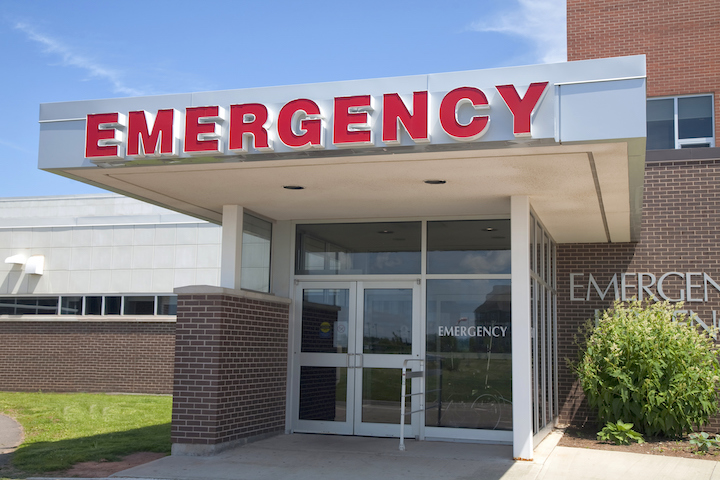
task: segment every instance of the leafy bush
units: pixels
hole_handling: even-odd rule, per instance
[[[683,308],[664,302],[643,304],[635,301],[625,303],[617,302],[614,307],[604,312],[596,327],[589,326],[590,334],[576,370],[591,408],[597,411],[600,424],[622,421],[633,423],[638,430],[650,436],[665,436],[676,437],[693,430],[693,426],[706,424],[709,417],[719,411],[717,390],[720,383],[720,369],[711,338],[691,325],[683,314],[674,315],[675,308]]]
[[[632,442],[645,443],[643,436],[631,428],[635,425],[631,423],[626,423],[619,421],[615,423],[608,422],[604,428],[597,434],[597,439],[600,441],[611,441],[617,445],[627,445]]]
[[[712,439],[709,434],[705,432],[700,432],[698,433],[694,433],[689,435],[690,441],[689,443],[693,445],[697,448],[698,452],[707,453],[711,448],[715,448],[720,446],[720,435],[717,435]]]

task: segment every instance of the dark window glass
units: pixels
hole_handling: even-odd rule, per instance
[[[503,430],[512,429],[511,285],[510,280],[427,280],[427,307],[426,425],[433,426]]]
[[[82,301],[83,297],[79,296],[75,296],[71,297],[61,297],[61,314],[70,315],[82,315]]]
[[[298,225],[296,247],[296,274],[302,275],[315,274],[333,275],[338,274],[413,274],[420,273],[421,256],[421,222],[379,222],[377,223],[325,224]]]
[[[15,310],[16,303],[14,298],[0,297],[0,315],[13,315]]]
[[[153,315],[155,312],[155,304],[153,296],[126,296],[124,299],[123,315]]]
[[[302,333],[301,352],[337,353],[348,353],[349,289],[304,289],[303,294],[302,327]]]
[[[0,314],[13,315],[56,315],[58,311],[58,297],[17,297],[11,298],[7,297],[0,300]]]
[[[661,99],[659,100],[647,100],[647,150],[664,149],[675,149],[674,114],[674,99]]]
[[[121,296],[105,296],[105,310],[104,315],[120,315],[121,311]]]
[[[89,296],[85,298],[85,315],[102,315],[102,296]]]
[[[427,255],[427,273],[436,274],[509,274],[511,269],[510,234],[510,220],[472,220],[470,221],[448,221],[428,222]]]
[[[345,422],[347,418],[347,368],[341,367],[328,367],[302,366],[300,370],[299,405],[298,419],[303,420],[312,420],[336,422]]]
[[[413,293],[411,289],[385,289],[365,289],[364,294],[363,325],[363,352],[377,354],[412,354],[412,317]]]
[[[158,296],[158,302],[157,315],[177,315],[177,296]]]
[[[686,97],[678,99],[678,133],[680,139],[713,137],[712,120],[712,110],[713,108],[711,96],[700,96],[698,97]]]

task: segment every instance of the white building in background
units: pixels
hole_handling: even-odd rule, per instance
[[[174,315],[176,306],[175,287],[190,284],[219,285],[221,228],[216,225],[127,197],[110,193],[106,194],[46,197],[0,198],[0,287],[0,315]]]

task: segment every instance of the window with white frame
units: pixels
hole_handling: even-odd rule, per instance
[[[161,315],[177,315],[177,297],[173,295],[139,295],[88,295],[0,296],[0,316],[7,315],[104,315],[146,316]]]
[[[715,147],[713,108],[713,95],[694,95],[693,96],[671,97],[647,99],[647,150],[689,148],[698,147]]]

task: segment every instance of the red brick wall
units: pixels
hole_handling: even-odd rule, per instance
[[[558,327],[559,339],[558,352],[560,361],[559,384],[561,422],[581,424],[591,417],[582,401],[582,393],[578,390],[574,375],[565,361],[578,358],[573,338],[582,323],[594,315],[594,310],[608,307],[612,302],[611,295],[602,302],[594,292],[590,301],[571,301],[570,273],[584,273],[577,281],[584,286],[576,289],[576,296],[584,296],[587,288],[588,274],[592,273],[603,291],[614,274],[641,272],[649,272],[658,277],[667,272],[704,272],[720,283],[720,164],[720,159],[678,161],[650,162],[646,163],[643,215],[640,241],[636,244],[566,244],[558,246]],[[693,310],[706,323],[712,323],[712,311],[716,310],[720,317],[720,294],[713,287],[708,290],[708,302],[686,302],[685,308]],[[678,295],[680,284],[668,282],[666,292]],[[713,429],[720,429],[720,422],[716,419],[713,423]],[[629,290],[630,295],[636,295],[636,290]]]
[[[7,391],[94,392],[112,392],[166,394],[172,393],[175,322],[136,322],[128,321],[96,322],[72,321],[4,321],[0,322],[0,390]]]
[[[647,55],[647,97],[683,95],[699,93],[715,93],[715,139],[720,138],[720,81],[720,0],[567,0],[567,36],[569,61],[640,54]]]
[[[281,301],[260,300],[225,294],[179,294],[178,299],[178,310],[175,365],[175,379],[172,430],[172,442],[176,445],[190,445],[183,453],[208,453],[214,451],[221,445],[231,446],[255,438],[260,438],[284,431],[285,423],[288,344],[289,304]],[[200,447],[193,451],[192,445]]]

